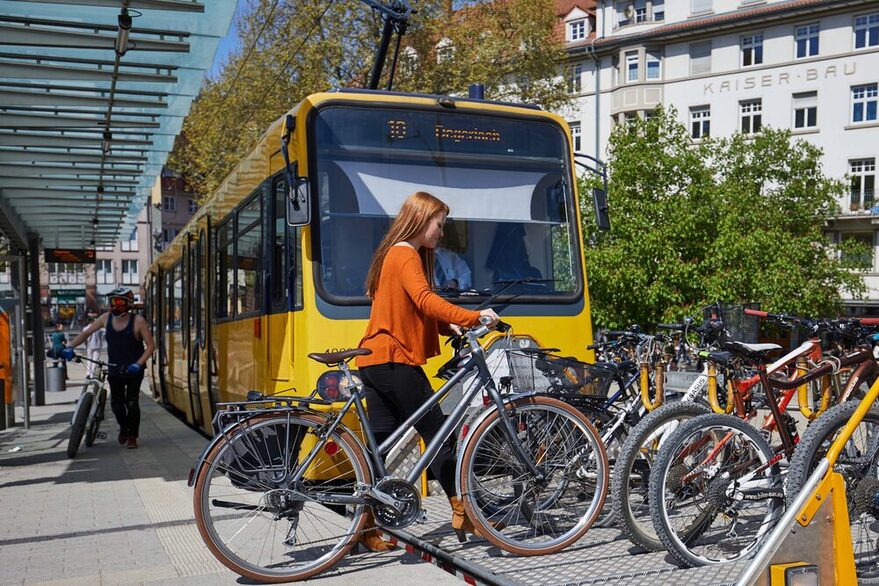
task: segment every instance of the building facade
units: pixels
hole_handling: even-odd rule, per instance
[[[796,138],[803,138],[824,150],[823,167],[828,176],[846,179],[850,190],[839,202],[840,213],[827,228],[828,237],[838,240],[852,238],[868,244],[873,254],[863,259],[865,280],[869,289],[867,299],[845,301],[850,315],[879,314],[879,201],[875,200],[876,162],[879,157],[879,3],[874,0],[605,0],[597,2],[567,2],[560,14],[568,50],[568,87],[576,95],[575,106],[562,113],[571,125],[576,149],[604,160],[609,136],[614,126],[632,117],[648,117],[658,104],[675,108],[696,142],[704,137],[758,132],[763,126],[790,129]]]
[[[163,169],[161,180],[161,202],[160,206],[161,218],[161,235],[158,239],[158,250],[164,250],[198,209],[197,196],[186,190],[185,183],[182,177],[167,167]]]

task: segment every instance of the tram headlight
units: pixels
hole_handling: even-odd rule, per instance
[[[349,380],[342,371],[336,370],[324,372],[319,378],[317,384],[317,393],[321,399],[334,402],[345,401],[351,397],[351,388],[362,383],[356,371],[352,371],[352,380]]]
[[[818,586],[819,582],[819,575],[818,566],[801,562],[790,562],[792,563],[775,564],[770,567],[770,584],[773,586]]]

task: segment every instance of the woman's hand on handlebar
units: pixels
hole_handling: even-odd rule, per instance
[[[499,317],[493,309],[487,308],[480,311],[480,323],[489,327],[494,327],[499,321]]]

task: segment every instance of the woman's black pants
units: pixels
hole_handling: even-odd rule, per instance
[[[363,367],[359,371],[364,383],[369,423],[379,444],[389,437],[404,421],[434,395],[433,390],[422,368],[398,363],[385,364]],[[455,496],[455,464],[452,438],[441,447],[430,466],[433,477],[438,480],[447,496]],[[439,406],[435,405],[414,426],[426,444],[433,439],[446,419]]]

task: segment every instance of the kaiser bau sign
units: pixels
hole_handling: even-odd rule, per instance
[[[808,68],[797,71],[788,71],[735,77],[721,81],[714,80],[705,82],[703,86],[704,95],[712,95],[754,89],[758,87],[767,87],[787,85],[793,83],[837,79],[842,77],[854,75],[856,71],[856,62],[848,62],[841,64],[832,64],[821,67]]]

